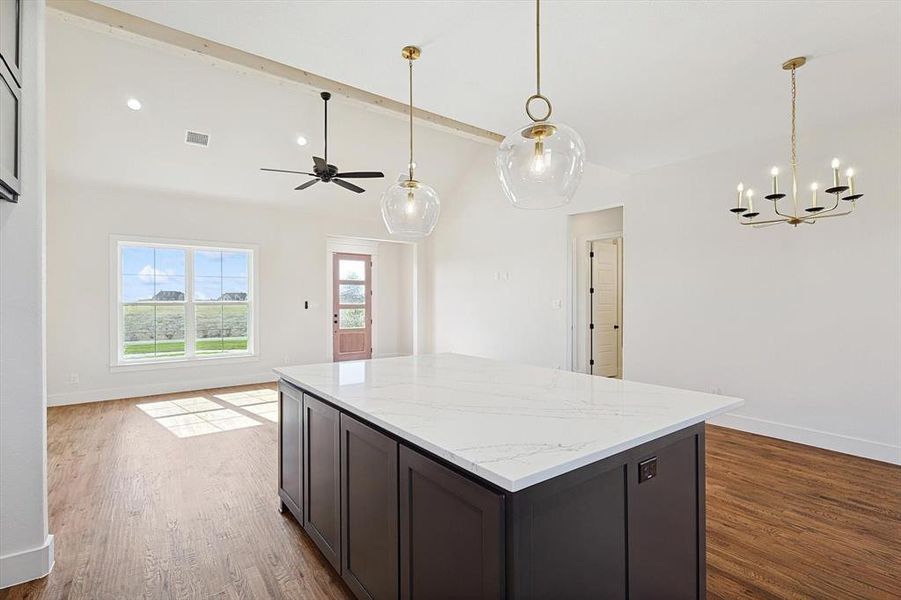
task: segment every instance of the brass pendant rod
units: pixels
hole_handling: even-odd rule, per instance
[[[413,162],[413,60],[411,57],[408,61],[409,65],[409,161],[408,165],[409,171],[409,181],[414,181]]]
[[[536,0],[536,95],[541,95],[541,87],[540,52],[540,0]]]

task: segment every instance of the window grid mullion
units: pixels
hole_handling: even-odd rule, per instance
[[[186,347],[185,352],[186,358],[196,358],[196,329],[194,294],[194,248],[188,248],[186,252],[186,260],[185,271],[186,275],[185,290],[185,341]]]

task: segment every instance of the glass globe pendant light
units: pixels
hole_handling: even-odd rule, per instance
[[[528,98],[525,105],[526,113],[533,122],[508,135],[502,142],[496,154],[496,168],[506,195],[515,207],[527,209],[546,209],[559,207],[569,202],[579,186],[584,166],[584,144],[579,134],[565,124],[548,122],[553,110],[550,101],[540,93],[540,3],[536,0],[536,93]],[[544,102],[546,109],[545,115],[539,117],[532,112],[531,106],[534,101]]]
[[[409,148],[408,177],[402,178],[383,193],[381,201],[382,216],[389,233],[399,238],[410,240],[419,240],[431,234],[437,222],[440,211],[440,200],[434,189],[414,178],[415,163],[413,157],[413,62],[421,56],[420,48],[413,46],[405,46],[402,51],[402,56],[409,62]]]

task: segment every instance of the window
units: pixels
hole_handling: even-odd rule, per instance
[[[117,338],[116,363],[120,365],[153,362],[203,359],[253,354],[253,250],[249,248],[231,248],[121,240],[116,243],[118,269],[117,300]]]

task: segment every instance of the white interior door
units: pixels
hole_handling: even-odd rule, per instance
[[[621,238],[605,240],[598,240],[591,243],[590,323],[590,358],[589,363],[590,373],[610,377],[621,377],[621,308],[620,293],[621,285],[620,260]]]

